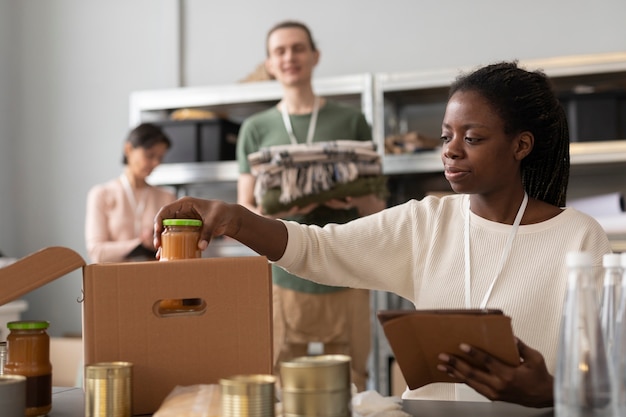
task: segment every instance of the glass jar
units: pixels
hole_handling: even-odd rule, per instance
[[[200,237],[200,231],[202,224],[202,220],[192,219],[164,219],[163,222],[164,229],[161,236],[161,249],[160,260],[164,261],[195,258],[201,258],[201,252],[198,248],[198,244]]]
[[[188,259],[201,258],[202,254],[198,247],[202,222],[201,220],[193,219],[164,219],[163,222],[164,229],[161,235],[161,250],[160,261],[166,261]],[[187,298],[183,299],[164,299],[160,301],[158,312],[162,315],[179,312],[199,311],[202,306],[202,300],[195,298]]]
[[[45,321],[14,321],[6,324],[10,332],[7,338],[7,360],[4,370],[6,374],[26,376],[26,417],[45,416],[51,410],[52,400],[52,366],[50,360],[50,341],[47,331],[49,323]]]

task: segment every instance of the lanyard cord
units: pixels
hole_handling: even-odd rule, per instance
[[[313,141],[319,110],[319,102],[320,100],[318,96],[315,96],[314,105],[312,114],[308,129],[306,140],[306,144],[310,145]],[[281,112],[283,121],[291,142],[294,145],[298,143],[297,139],[294,134],[287,107],[286,102],[283,102]]]
[[[142,216],[145,206],[145,198],[138,203],[135,198],[134,194],[129,181],[125,173],[120,176],[120,180],[122,184],[127,198],[134,212],[134,221],[135,237],[141,237],[141,220]]]
[[[524,213],[528,202],[528,194],[525,193],[506,243],[505,247],[501,255],[496,275],[492,281],[480,305],[480,309],[484,309],[495,285],[511,252],[513,242],[516,236]],[[465,308],[471,309],[471,272],[470,249],[470,201],[468,195],[467,202],[467,207],[464,225],[464,250],[465,282]]]

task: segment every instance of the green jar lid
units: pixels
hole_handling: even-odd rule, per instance
[[[10,330],[36,330],[47,329],[49,326],[49,322],[45,321],[11,321],[13,322],[8,322],[6,326]]]
[[[166,226],[202,226],[202,222],[201,220],[193,219],[164,219],[163,221],[163,225]]]

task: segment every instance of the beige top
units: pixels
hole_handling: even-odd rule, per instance
[[[141,243],[140,235],[136,232],[135,208],[126,195],[124,188],[119,177],[106,183],[94,186],[89,192],[87,198],[85,236],[88,255],[91,261],[95,263],[124,261],[127,255]],[[172,193],[162,188],[149,186],[142,190],[142,205],[143,209],[136,219],[140,223],[139,230],[153,230],[155,215],[161,207],[174,201],[177,197]]]

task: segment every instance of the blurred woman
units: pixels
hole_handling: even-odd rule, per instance
[[[107,262],[117,262],[133,260],[154,260],[156,251],[153,242],[153,220],[160,207],[175,200],[175,195],[165,189],[149,185],[145,180],[162,161],[171,144],[170,140],[164,132],[156,125],[144,123],[131,130],[125,142],[123,159],[124,169],[120,176],[105,183],[94,186],[89,192],[87,198],[85,235],[88,254],[92,262],[98,263]]]

